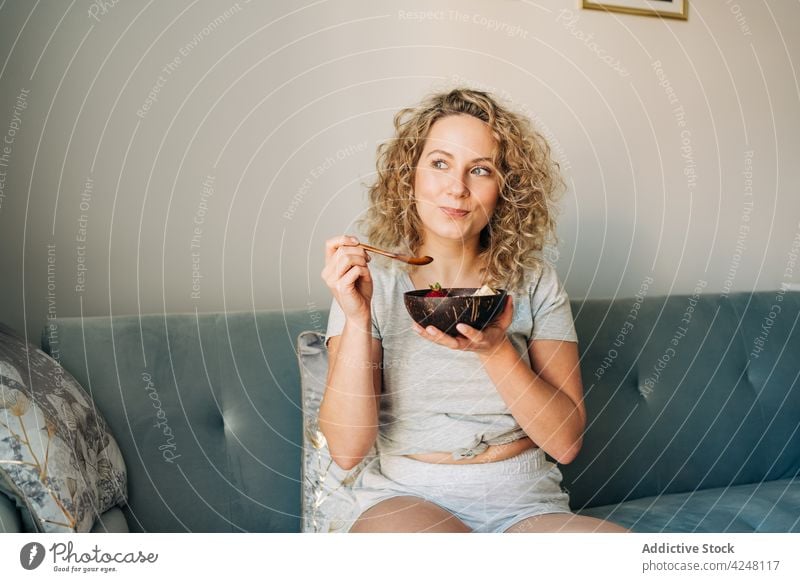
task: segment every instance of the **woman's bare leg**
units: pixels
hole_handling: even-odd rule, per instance
[[[467,533],[472,530],[451,513],[436,504],[414,496],[398,496],[380,502],[362,513],[350,530],[351,533],[386,532],[406,533],[410,532]]]
[[[505,533],[556,532],[589,533],[631,533],[628,529],[609,521],[587,516],[579,516],[574,514],[556,513],[550,513],[526,518],[506,529]]]

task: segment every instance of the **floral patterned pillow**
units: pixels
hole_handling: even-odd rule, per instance
[[[97,516],[116,505],[123,505],[127,499],[126,470],[121,453],[104,420],[90,398],[76,380],[54,360],[37,348],[18,337],[8,328],[0,324],[0,491],[16,501],[28,530],[44,532],[89,532]]]
[[[323,434],[319,431],[317,419],[327,377],[328,355],[324,342],[325,335],[314,331],[305,331],[298,336],[298,357],[301,376],[304,434],[302,477],[302,532],[342,532],[349,528],[356,504],[351,487],[361,471],[375,454],[375,446],[357,466],[346,472],[332,460]]]

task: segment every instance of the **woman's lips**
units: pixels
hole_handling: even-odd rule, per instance
[[[465,211],[444,207],[439,207],[444,213],[453,218],[460,218],[466,216],[470,211]]]

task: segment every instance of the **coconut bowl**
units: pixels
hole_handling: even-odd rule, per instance
[[[479,288],[441,288],[448,295],[444,297],[425,297],[431,289],[422,289],[405,292],[404,297],[405,306],[412,319],[424,328],[431,325],[453,337],[461,335],[456,328],[456,324],[463,323],[480,330],[487,326],[492,320],[502,312],[505,303],[506,291],[500,288],[495,295],[473,295]]]

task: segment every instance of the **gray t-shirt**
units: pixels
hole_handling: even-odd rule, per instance
[[[383,355],[382,370],[383,378],[379,415],[378,453],[386,456],[451,451],[454,459],[470,458],[484,451],[489,445],[507,443],[527,436],[512,415],[475,353],[447,348],[419,337],[412,327],[412,321],[404,305],[403,293],[414,289],[410,277],[395,260],[386,265],[374,260],[368,265],[373,280],[372,317],[372,336],[382,341]],[[529,365],[528,342],[537,339],[550,339],[577,342],[569,300],[553,266],[543,259],[541,269],[525,271],[525,294],[513,294],[514,311],[512,323],[507,331],[510,340],[524,361]],[[341,334],[346,318],[335,298],[330,309],[326,339]]]

